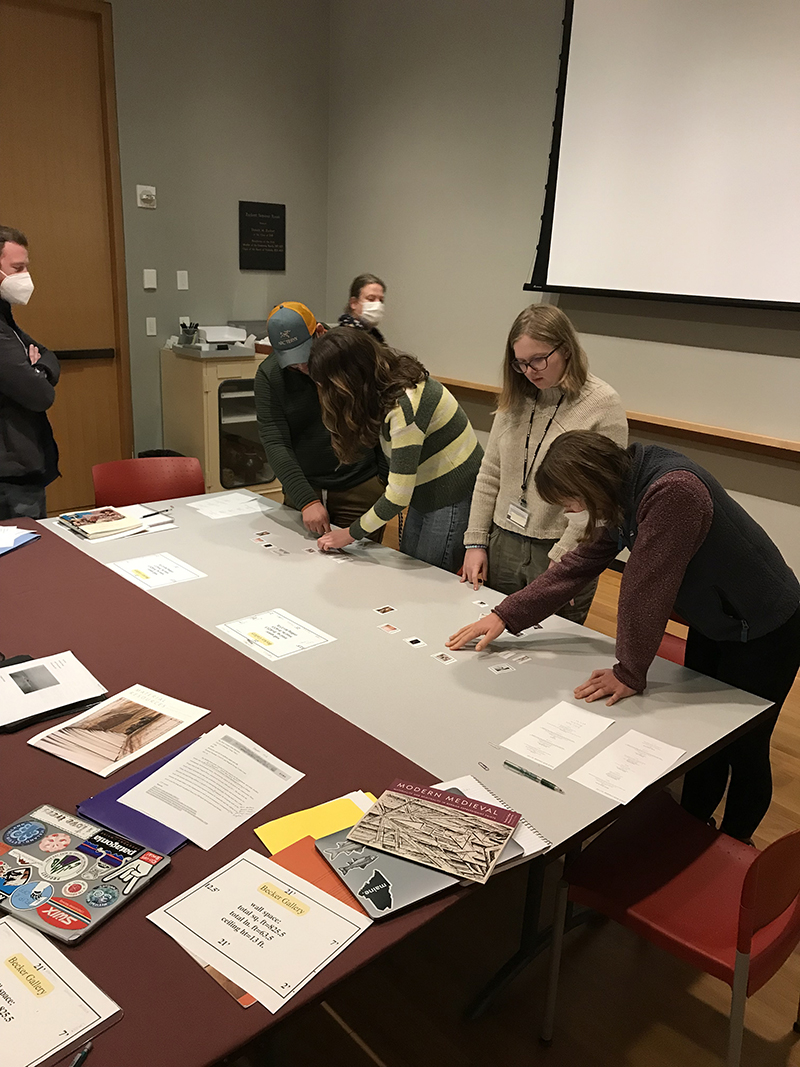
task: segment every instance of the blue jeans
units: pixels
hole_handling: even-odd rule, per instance
[[[403,553],[430,564],[455,573],[463,563],[465,553],[463,539],[468,523],[471,498],[467,497],[458,503],[427,513],[423,513],[410,506],[403,527],[400,549]]]

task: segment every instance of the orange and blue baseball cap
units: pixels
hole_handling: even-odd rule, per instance
[[[295,302],[283,302],[273,308],[267,320],[267,331],[270,343],[281,368],[307,363],[318,322],[312,313],[304,304]]]

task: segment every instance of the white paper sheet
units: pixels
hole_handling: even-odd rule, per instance
[[[569,778],[621,804],[627,803],[640,792],[659,778],[684,754],[685,750],[670,745],[635,730],[630,730],[570,775]]]
[[[107,564],[108,567],[142,588],[153,589],[206,577],[205,573],[182,561],[170,553],[162,552]]]
[[[30,540],[36,539],[40,536],[34,532],[23,528],[18,528],[14,526],[0,526],[0,554],[10,550],[23,544]]]
[[[208,518],[217,519],[250,513],[257,513],[268,508],[263,502],[261,498],[255,498],[249,494],[237,492],[231,492],[224,495],[215,495],[203,500],[188,503],[189,507],[193,508]]]
[[[88,979],[52,944],[41,933],[11,918],[0,919],[0,1058],[6,1067],[31,1067],[54,1062],[85,1043],[90,1037],[121,1017],[121,1009]]]
[[[207,851],[247,819],[270,803],[303,777],[304,773],[293,768],[238,731],[226,725],[218,725],[120,798],[120,802],[179,832]]]
[[[105,688],[77,659],[70,650],[62,653],[11,666],[0,668],[0,726],[7,726],[62,707],[103,696],[106,692]]]
[[[156,692],[143,685],[135,685],[59,725],[49,728],[30,739],[29,744],[106,777],[173,736],[209,713],[208,710]]]
[[[516,753],[544,767],[551,769],[557,767],[610,726],[616,720],[589,711],[566,702],[561,701],[538,718],[502,742],[501,747]]]
[[[466,775],[446,782],[436,783],[435,788],[446,790],[456,788],[472,799],[498,805],[511,811],[510,805],[486,787],[472,775]],[[511,839],[523,848],[523,856],[528,857],[538,855],[547,850],[552,843],[544,837],[529,823],[521,818],[515,829]],[[502,865],[503,857],[502,852],[498,862],[498,867]]]
[[[189,951],[200,957],[258,1000],[274,1013],[371,924],[371,919],[250,849],[221,869],[147,917]]]
[[[278,660],[315,647],[333,642],[337,639],[308,624],[281,608],[276,608],[268,611],[223,624],[219,624],[217,628],[250,646],[270,660]]]

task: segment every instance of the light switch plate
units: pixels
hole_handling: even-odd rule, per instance
[[[146,336],[156,336],[157,332],[157,326],[155,317],[146,317]]]
[[[188,271],[184,270],[179,270],[176,272],[177,278],[177,289],[180,291],[189,289]]]
[[[157,270],[153,269],[143,269],[143,288],[146,290],[157,290]]]
[[[156,187],[147,185],[136,185],[137,207],[149,209],[155,209],[157,206]]]

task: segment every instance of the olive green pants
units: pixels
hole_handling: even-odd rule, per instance
[[[523,588],[546,570],[551,562],[548,555],[556,541],[552,539],[539,539],[527,537],[493,526],[489,539],[488,552],[488,574],[487,585],[491,588],[509,595]],[[572,602],[564,605],[556,614],[571,621],[583,624],[588,614],[599,581],[595,578],[579,592]]]

